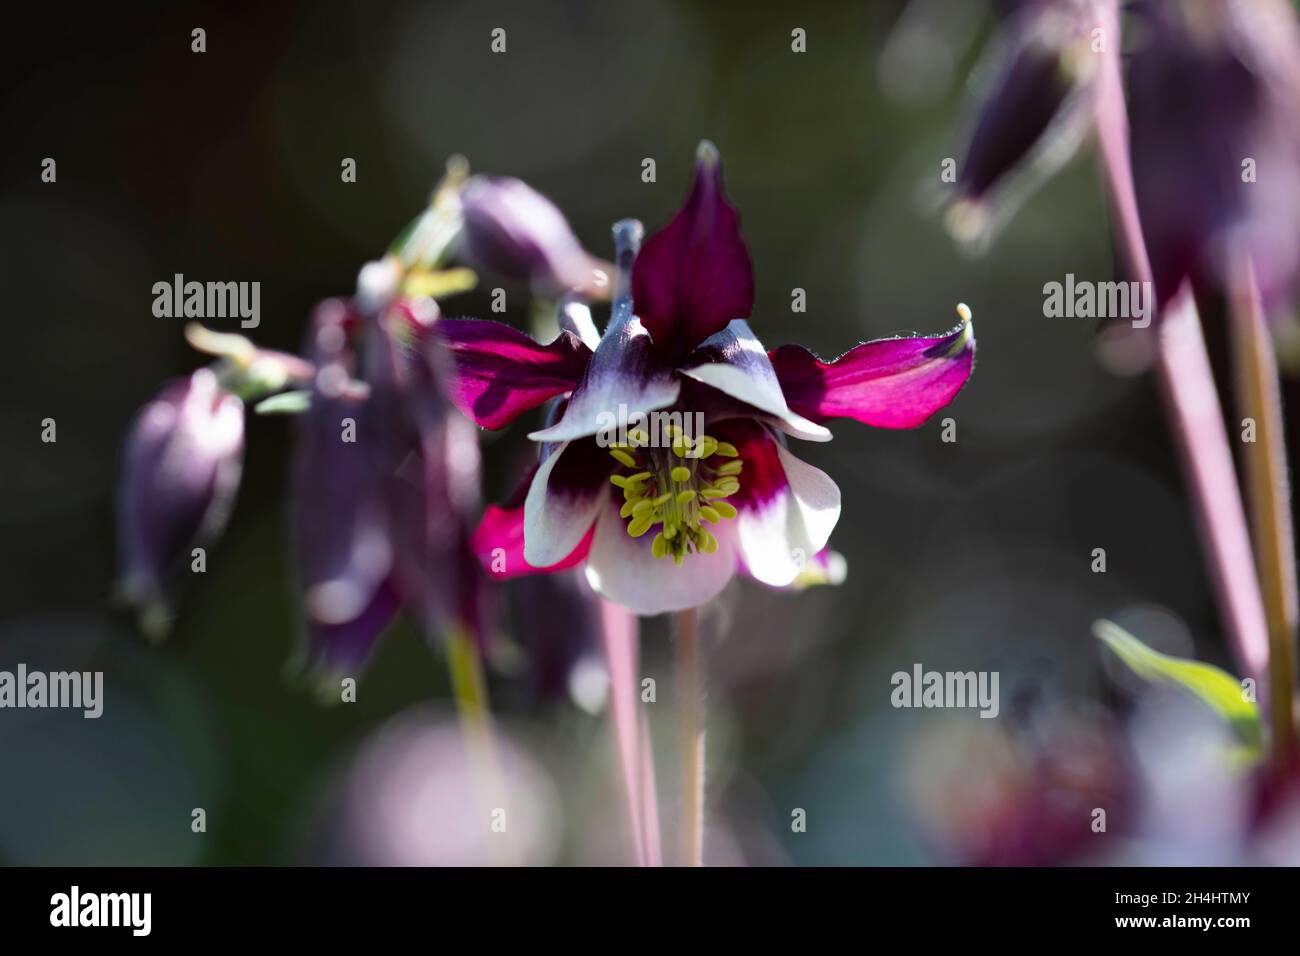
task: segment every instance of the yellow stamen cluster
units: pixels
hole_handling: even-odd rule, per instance
[[[656,526],[661,526],[651,545],[655,558],[670,557],[680,566],[688,553],[715,553],[719,543],[704,525],[736,517],[737,509],[725,500],[739,490],[743,462],[734,446],[704,434],[693,439],[677,426],[666,426],[669,448],[649,447],[649,438],[642,428],[629,431],[627,444],[611,447],[610,454],[626,472],[613,474],[609,480],[623,491],[625,501],[619,515],[628,521],[627,534],[639,538]]]

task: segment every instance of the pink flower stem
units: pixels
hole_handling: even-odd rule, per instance
[[[1192,495],[1209,570],[1222,620],[1242,676],[1253,678],[1261,688],[1268,668],[1269,649],[1263,600],[1251,548],[1246,519],[1217,391],[1190,287],[1186,286],[1165,307],[1159,331],[1156,371],[1167,416],[1178,445],[1184,474]],[[1117,0],[1096,0],[1104,44],[1095,107],[1096,126],[1121,248],[1131,275],[1140,282],[1153,283],[1153,275],[1141,228],[1130,162],[1128,121],[1120,70],[1120,29]]]
[[[682,864],[688,866],[703,866],[703,856],[705,772],[705,735],[702,668],[698,630],[698,613],[695,608],[677,613],[675,620],[678,712],[682,768],[681,788],[682,792]]]
[[[639,634],[637,618],[624,608],[600,598],[603,643],[610,679],[610,714],[628,809],[633,858],[637,866],[657,866],[662,864],[659,836],[658,814],[653,763],[649,751],[649,738],[644,719],[638,707]]]
[[[1184,472],[1192,492],[1203,542],[1220,610],[1242,676],[1252,678],[1265,689],[1269,663],[1268,627],[1245,514],[1223,416],[1191,289],[1186,285],[1167,306],[1162,322],[1156,372],[1166,410],[1179,445]]]

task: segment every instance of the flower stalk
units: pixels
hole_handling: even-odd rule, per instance
[[[472,753],[479,755],[484,769],[494,766],[495,757],[486,685],[479,652],[471,638],[465,632],[455,631],[446,639],[446,651],[452,691],[460,721]]]
[[[446,635],[445,647],[452,692],[473,777],[473,785],[480,811],[479,825],[486,827],[494,808],[503,806],[505,795],[480,651],[473,638],[465,629],[455,628]],[[503,865],[513,862],[513,855],[494,842],[496,860]]]
[[[1187,285],[1166,308],[1157,356],[1156,374],[1164,404],[1181,453],[1183,469],[1193,497],[1208,562],[1228,636],[1243,675],[1264,684],[1269,667],[1266,617],[1243,504],[1223,415],[1201,329],[1199,315]]]
[[[705,769],[705,733],[703,677],[698,628],[698,609],[688,609],[675,615],[676,643],[676,662],[682,798],[681,842],[682,864],[686,866],[703,866]]]
[[[638,710],[639,635],[637,618],[614,603],[599,598],[601,614],[601,632],[610,680],[610,715],[628,809],[629,824],[634,862],[639,866],[657,866],[662,865],[654,771],[644,719]]]
[[[1190,285],[1186,284],[1164,307],[1156,357],[1156,374],[1167,415],[1178,445],[1183,471],[1191,492],[1220,614],[1241,674],[1263,683],[1268,669],[1269,650],[1264,604],[1221,406]],[[1121,78],[1118,0],[1103,0],[1097,5],[1106,41],[1095,104],[1097,133],[1122,255],[1133,280],[1154,283],[1152,267],[1139,216],[1130,157],[1128,115]]]
[[[1295,752],[1294,696],[1297,619],[1297,594],[1292,516],[1277,361],[1261,303],[1260,291],[1253,266],[1248,260],[1239,271],[1238,285],[1233,294],[1231,322],[1240,409],[1255,422],[1255,442],[1243,444],[1246,484],[1268,629],[1269,714],[1273,737],[1273,755],[1278,764],[1289,764]]]

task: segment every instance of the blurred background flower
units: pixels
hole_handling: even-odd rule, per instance
[[[950,227],[958,238],[971,243],[986,240],[990,231],[1004,224],[1032,188],[1067,161],[1091,124],[1092,95],[1099,70],[1097,23],[1091,0],[1018,0],[999,5],[1005,10],[989,60],[977,75],[990,74],[968,120],[963,153],[956,159],[954,196],[947,216]]]
[[[552,202],[517,178],[477,175],[468,179],[460,193],[464,253],[475,267],[527,284],[538,294],[552,296],[574,291],[588,296],[602,293],[607,297],[613,268],[585,252],[561,212]]]
[[[1170,2],[1166,0],[1142,0],[1133,7],[1133,33],[1127,77],[1135,185],[1159,300],[1167,301],[1186,278],[1221,295],[1232,289],[1237,257],[1246,253],[1254,263],[1266,308],[1290,304],[1300,268],[1300,240],[1295,225],[1300,216],[1300,31],[1292,7],[1283,0],[1261,0],[1251,3]]]
[[[124,443],[118,490],[118,537],[122,553],[119,589],[124,600],[138,609],[142,630],[153,636],[161,636],[169,626],[173,607],[168,578],[176,573],[182,556],[189,558],[191,544],[210,544],[223,529],[238,488],[244,442],[243,402],[220,386],[215,372],[203,367],[186,379],[170,382],[137,415]]]
[[[551,777],[526,746],[505,735],[497,734],[497,757],[503,784],[499,802],[474,788],[476,768],[456,720],[428,708],[418,708],[399,714],[368,737],[341,771],[331,794],[327,795],[308,843],[307,863],[354,866],[482,866],[507,862],[518,865],[552,864],[563,841],[565,824],[559,794]]]

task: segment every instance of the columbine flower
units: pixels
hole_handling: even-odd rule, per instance
[[[1024,0],[1006,17],[997,77],[974,118],[964,154],[957,167],[957,190],[948,220],[952,231],[963,240],[978,240],[1005,218],[1031,185],[1069,158],[1089,125],[1091,96],[1099,57],[1091,50],[1093,21],[1087,0]]]
[[[244,433],[243,407],[239,398],[222,390],[213,371],[203,367],[186,379],[171,382],[139,412],[125,440],[118,497],[118,520],[122,567],[119,588],[123,599],[140,610],[142,628],[152,636],[160,636],[166,629],[171,610],[166,580],[169,570],[194,543],[213,539],[223,527],[239,483]]]
[[[476,423],[500,429],[525,411],[555,398],[547,427],[529,436],[542,444],[539,464],[507,505],[489,510],[475,538],[475,548],[500,577],[581,565],[596,592],[645,616],[694,607],[716,596],[740,567],[760,582],[783,587],[796,581],[807,556],[821,553],[840,513],[840,492],[828,475],[796,458],[786,447],[785,435],[823,442],[831,437],[823,422],[840,416],[887,428],[913,428],[952,400],[973,368],[974,336],[964,306],[962,323],[942,336],[887,339],[863,343],[830,363],[795,345],[766,352],[746,322],[753,303],[752,268],[735,209],[726,201],[717,151],[706,142],[698,152],[693,189],[672,222],[646,242],[633,268],[627,222],[618,261],[621,283],[631,267],[631,295],[616,294],[608,329],[594,346],[570,330],[543,346],[505,324],[474,320],[442,320],[437,327],[459,366],[452,398]],[[631,428],[626,443],[603,448],[596,436],[620,408],[631,418],[656,411],[682,414],[665,428]],[[708,433],[694,433],[682,424],[701,413]]]
[[[608,265],[585,252],[560,210],[551,201],[518,179],[479,175],[469,178],[460,194],[464,249],[472,263],[511,279],[528,283],[538,293],[553,296],[575,290],[588,297],[608,297]]]
[[[1262,0],[1249,3],[1184,3],[1149,2],[1139,5],[1142,42],[1129,61],[1128,86],[1133,172],[1141,220],[1160,302],[1168,301],[1186,278],[1227,290],[1235,258],[1246,254],[1253,262],[1266,303],[1293,292],[1300,277],[1300,247],[1294,227],[1300,215],[1300,32],[1289,4]]]
[[[355,301],[329,300],[315,310],[306,350],[316,367],[310,409],[300,416],[294,459],[295,533],[308,631],[304,651],[308,665],[328,678],[361,667],[380,636],[403,606],[427,637],[450,633],[476,638],[481,632],[481,572],[469,546],[468,514],[478,508],[478,449],[473,427],[456,414],[443,395],[442,345],[429,333],[438,316],[434,301],[404,299],[382,281],[387,265],[364,269]]]

